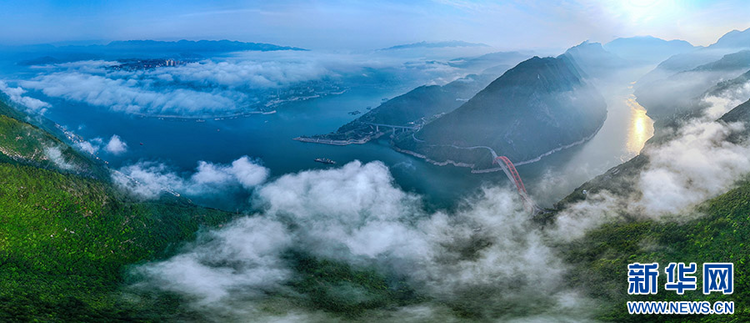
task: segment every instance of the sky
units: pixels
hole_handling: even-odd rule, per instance
[[[606,42],[618,37],[650,35],[666,39],[684,39],[696,45],[710,45],[727,31],[750,29],[750,2],[743,0],[712,1],[708,0],[627,0],[617,1],[571,0],[547,1],[539,0],[479,1],[457,0],[372,1],[360,0],[198,1],[194,0],[168,1],[124,0],[120,1],[0,0],[0,44],[12,45],[46,43],[107,42],[113,40],[148,39],[165,40],[196,39],[225,39],[295,46],[314,49],[368,50],[421,41],[459,40],[484,43],[502,49],[566,48],[586,40]]]

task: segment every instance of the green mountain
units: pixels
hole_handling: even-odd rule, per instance
[[[392,128],[378,127],[372,124],[381,124],[412,127],[423,124],[445,113],[453,111],[485,87],[508,67],[502,65],[485,71],[479,75],[472,74],[442,86],[436,85],[427,85],[418,87],[404,94],[389,100],[349,123],[339,128],[336,132],[325,135],[316,136],[312,138],[327,140],[348,141],[367,141],[390,132]]]
[[[750,313],[750,246],[746,245],[750,232],[750,202],[750,182],[744,182],[737,188],[702,204],[697,210],[705,215],[695,220],[680,222],[624,219],[607,224],[587,233],[585,237],[560,247],[560,251],[571,266],[565,281],[586,295],[595,298],[599,301],[598,319],[608,322],[743,322]],[[698,291],[686,291],[683,296],[663,290],[661,285],[658,294],[646,296],[633,296],[627,294],[628,265],[636,262],[645,263],[659,262],[660,271],[671,262],[696,262],[699,267],[706,262],[734,262],[734,292],[731,296],[714,293],[707,295],[701,294],[702,282],[698,281]],[[626,301],[734,301],[735,313],[729,316],[715,315],[629,315],[626,308]],[[661,275],[660,282],[666,281]]]
[[[125,279],[124,272],[133,263],[170,256],[171,248],[193,238],[198,229],[205,226],[215,226],[228,220],[230,213],[198,207],[182,199],[165,200],[146,203],[132,200],[117,189],[102,174],[109,174],[100,165],[79,154],[61,141],[43,130],[13,117],[20,115],[0,101],[0,322],[20,322],[31,321],[56,322],[155,320],[151,314],[165,315],[175,311],[174,299],[160,297],[131,304],[123,301],[121,287]],[[54,163],[44,150],[57,146],[62,162]]]
[[[534,159],[544,154],[585,140],[597,132],[606,118],[606,105],[602,97],[595,88],[583,80],[578,67],[568,56],[562,55],[556,58],[543,58],[535,57],[521,63],[498,78],[458,109],[426,125],[413,135],[401,136],[396,143],[397,148],[439,162],[453,162],[480,168],[491,167],[492,159],[488,149],[471,149],[476,146],[490,147],[499,155],[505,155],[515,162]]]

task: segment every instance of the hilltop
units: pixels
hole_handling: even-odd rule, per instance
[[[585,81],[579,72],[580,68],[568,57],[563,55],[556,58],[545,58],[535,57],[521,63],[505,73],[456,110],[426,125],[413,135],[399,138],[396,142],[396,148],[439,162],[450,162],[471,165],[474,169],[491,167],[492,157],[487,149],[470,149],[477,146],[491,147],[498,155],[504,155],[516,162],[531,160],[549,152],[582,142],[596,133],[606,119],[606,104],[596,89]]]

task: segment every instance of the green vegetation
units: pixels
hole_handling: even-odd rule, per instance
[[[119,319],[147,319],[137,309],[123,302],[118,291],[128,265],[144,261],[167,257],[183,241],[192,239],[202,226],[215,226],[228,220],[231,215],[221,211],[201,208],[180,199],[146,203],[128,200],[107,182],[93,176],[107,171],[41,129],[5,115],[0,115],[0,215],[0,321],[95,321]],[[46,157],[44,149],[51,146],[59,147],[66,162],[73,165],[73,169],[62,169]],[[169,309],[175,298],[168,295],[159,297],[161,309]],[[7,105],[0,104],[0,112],[12,112]]]
[[[566,260],[574,265],[567,279],[571,285],[582,288],[591,296],[603,301],[599,318],[606,321],[629,322],[653,321],[676,322],[693,321],[716,322],[743,322],[750,314],[750,245],[746,245],[750,237],[750,183],[745,182],[738,188],[705,203],[697,210],[706,216],[685,223],[644,221],[624,221],[605,225],[587,234],[583,239],[562,247]],[[735,293],[731,295],[716,294],[703,295],[701,282],[698,278],[698,289],[681,295],[662,289],[665,281],[663,269],[671,262],[696,262],[699,268],[696,277],[702,277],[701,264],[707,262],[734,262]],[[735,301],[735,312],[734,316],[710,315],[685,316],[681,315],[628,315],[625,302],[643,300],[674,301]],[[661,273],[658,295],[640,296],[628,296],[627,265],[636,262],[647,263],[658,262]]]
[[[0,164],[0,300],[0,320],[19,320],[36,319],[69,320],[73,312],[80,319],[96,319],[101,316],[114,317],[121,315],[114,292],[122,281],[122,274],[127,265],[146,260],[157,259],[169,255],[168,248],[192,237],[201,226],[214,226],[229,219],[225,212],[200,208],[186,203],[139,203],[122,201],[108,185],[96,180],[22,165]]]
[[[98,163],[84,156],[48,132],[27,122],[19,121],[24,119],[23,115],[0,100],[0,161],[9,163],[30,165],[46,169],[54,169],[62,172],[71,173],[103,179],[108,178],[108,171]],[[56,153],[49,150],[59,151],[59,156],[52,156]],[[59,157],[56,162],[53,157]]]
[[[324,259],[317,259],[304,253],[291,253],[288,258],[299,277],[291,285],[294,289],[307,297],[307,304],[302,305],[341,314],[346,317],[356,317],[362,315],[366,310],[373,309],[393,308],[423,301],[423,297],[418,295],[402,281],[395,279],[390,279],[374,268],[355,268],[344,262]]]

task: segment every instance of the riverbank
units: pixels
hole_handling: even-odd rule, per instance
[[[401,149],[395,146],[392,146],[393,149],[401,153],[407,154],[421,159],[436,166],[441,166],[452,165],[458,167],[472,168],[471,173],[477,174],[484,173],[488,173],[502,171],[501,167],[482,169],[474,169],[477,165],[454,161],[449,159],[441,162],[429,158],[425,155],[414,152],[409,150]],[[543,158],[566,149],[572,148],[585,143],[594,138],[602,128],[603,124],[598,127],[594,133],[576,142],[553,149],[542,154],[534,158],[518,162],[512,163],[517,166],[534,163],[539,161]],[[493,156],[499,155],[491,148],[483,146],[465,147],[460,147],[453,145],[447,145],[454,148],[471,150],[482,148],[490,150]]]

